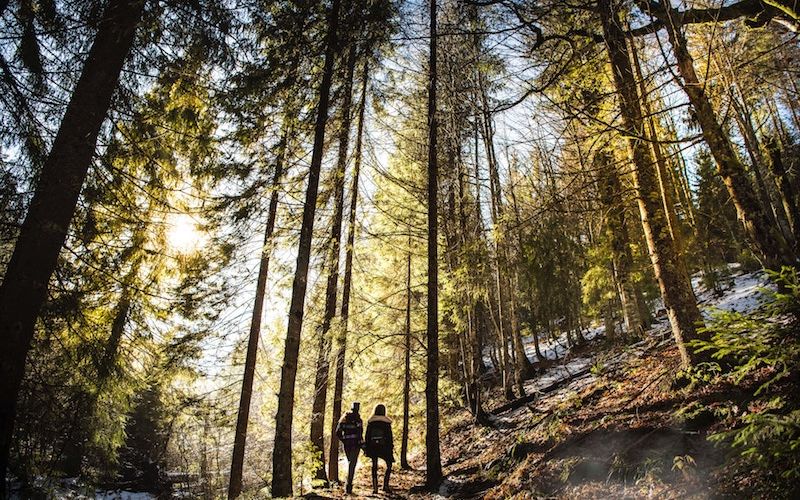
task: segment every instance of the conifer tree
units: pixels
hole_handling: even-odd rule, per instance
[[[662,200],[653,168],[654,163],[647,144],[643,141],[644,127],[639,98],[615,0],[600,0],[598,7],[615,87],[618,95],[623,127],[627,137],[630,154],[634,164],[634,179],[642,223],[655,272],[668,314],[673,334],[684,364],[690,364],[698,360],[686,347],[687,342],[697,337],[697,325],[702,321],[682,258],[677,252],[668,231]]]
[[[437,0],[430,0],[430,35],[428,70],[429,74],[428,79],[428,202],[428,273],[427,296],[427,323],[426,406],[426,484],[430,489],[437,488],[442,479],[439,436],[439,405],[438,390],[439,368],[438,281],[438,153],[437,145],[438,133],[437,100]]]
[[[295,387],[298,357],[303,320],[306,290],[318,190],[333,73],[334,61],[338,47],[338,29],[341,0],[332,0],[327,19],[324,64],[319,88],[312,155],[308,177],[301,229],[284,352],[277,412],[273,456],[272,494],[276,497],[290,496],[293,490],[292,473],[292,433]]]
[[[118,82],[121,70],[133,43],[136,30],[143,16],[145,1],[112,1],[106,8],[93,44],[50,152],[39,175],[36,190],[18,237],[0,289],[0,337],[8,346],[0,359],[2,374],[0,386],[0,476],[5,477],[15,417],[17,395],[23,377],[25,362],[33,335],[35,321],[46,298],[48,283],[56,266],[57,258],[66,238],[69,225],[96,146],[96,140]]]

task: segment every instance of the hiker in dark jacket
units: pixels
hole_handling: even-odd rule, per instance
[[[389,482],[392,464],[394,462],[393,451],[393,441],[391,425],[391,421],[386,415],[386,407],[382,404],[378,404],[375,408],[373,415],[369,418],[365,437],[365,454],[372,459],[372,471],[373,493],[378,493],[378,487],[377,476],[378,458],[383,459],[386,463],[386,468],[383,486],[384,491],[390,491]]]
[[[352,493],[353,487],[353,480],[359,454],[362,444],[362,439],[363,425],[359,413],[360,403],[354,402],[350,411],[345,414],[337,424],[336,435],[343,445],[348,462],[348,473],[346,485],[346,493]]]

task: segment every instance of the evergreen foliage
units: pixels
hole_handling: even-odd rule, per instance
[[[311,1],[0,0],[0,343],[0,476],[21,496],[56,495],[62,478],[92,486],[207,498],[301,494],[338,483],[337,440],[330,434],[342,409],[359,400],[365,413],[382,402],[393,420],[403,469],[427,462],[427,488],[437,491],[442,478],[439,433],[460,417],[488,434],[495,432],[490,406],[536,407],[539,374],[592,348],[584,335],[608,336],[610,349],[627,349],[648,337],[654,314],[665,317],[694,392],[726,382],[749,390],[743,409],[718,410],[713,439],[737,453],[736,465],[780,477],[775,495],[800,480],[800,406],[791,398],[800,370],[800,209],[797,8],[784,0],[699,6],[614,0],[537,2],[345,0]],[[726,292],[732,262],[749,271],[773,265],[766,301],[757,312],[701,314],[696,290]],[[540,421],[550,443],[569,439],[569,421],[583,402],[571,399]],[[502,479],[506,458],[486,468],[493,481]],[[688,455],[674,458],[683,474],[698,464]],[[588,371],[602,377],[611,369],[599,361]],[[681,419],[706,410],[699,403],[684,409]]]
[[[706,328],[711,338],[692,342],[691,346],[699,352],[710,353],[712,361],[698,365],[692,376],[695,380],[707,382],[722,378],[740,386],[745,381],[755,382],[752,396],[741,413],[733,411],[725,421],[727,429],[711,435],[710,440],[728,445],[739,454],[743,461],[757,465],[788,482],[796,481],[800,476],[800,409],[794,399],[776,393],[777,387],[789,385],[789,393],[795,390],[800,369],[800,281],[796,268],[785,267],[779,271],[768,271],[777,290],[765,289],[765,302],[760,310],[754,313],[718,312]],[[777,483],[776,490],[782,489]]]

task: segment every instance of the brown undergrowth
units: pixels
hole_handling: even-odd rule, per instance
[[[393,492],[372,495],[367,464],[362,465],[357,476],[355,497],[408,498],[612,498],[739,498],[764,497],[770,481],[769,472],[741,468],[724,447],[713,445],[707,438],[710,433],[726,430],[726,415],[747,411],[759,382],[770,375],[767,368],[736,385],[723,381],[700,386],[680,388],[675,379],[680,367],[680,355],[664,329],[643,341],[628,347],[599,340],[584,348],[583,355],[593,357],[592,369],[528,403],[492,416],[492,426],[477,426],[470,414],[462,410],[445,413],[447,424],[442,437],[442,457],[446,480],[437,493],[428,492],[420,487],[424,481],[424,456],[412,459],[413,471],[398,471],[393,474]],[[498,387],[493,389],[484,400],[486,410],[502,407],[506,403]],[[325,498],[342,498],[343,492],[336,488],[316,493]],[[787,392],[794,390],[790,383],[772,390]]]
[[[706,436],[726,425],[720,414],[746,408],[758,381],[756,377],[737,386],[722,382],[697,389],[676,387],[675,382],[680,363],[678,351],[666,337],[655,337],[633,348],[609,344],[595,345],[593,369],[586,376],[572,380],[559,389],[517,409],[496,415],[492,427],[473,427],[469,414],[461,413],[450,417],[456,421],[444,437],[443,454],[449,484],[441,493],[454,498],[674,498],[745,497],[758,490],[758,482],[770,480],[753,471],[743,474],[730,465],[725,449],[709,442]],[[504,401],[494,399],[489,401],[497,407]]]

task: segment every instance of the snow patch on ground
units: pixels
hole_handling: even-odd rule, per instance
[[[51,480],[43,478],[37,478],[34,483],[36,488],[50,498],[81,500],[153,500],[157,498],[155,495],[149,493],[128,491],[124,490],[95,490],[83,484],[76,478],[67,478],[59,480]],[[15,482],[11,484],[10,494],[9,498],[13,500],[21,500],[29,497],[21,491],[21,485]]]
[[[589,369],[594,365],[609,367],[623,362],[631,356],[641,354],[649,343],[652,347],[654,339],[659,346],[673,342],[668,320],[665,314],[656,318],[650,329],[645,333],[646,338],[629,346],[626,351],[610,359],[600,359],[590,356],[571,357],[565,333],[554,339],[540,340],[540,351],[548,360],[562,360],[563,363],[552,366],[539,375],[525,382],[525,389],[528,394],[539,392],[544,388],[560,381],[568,379],[580,371]],[[716,296],[712,290],[706,290],[702,282],[702,273],[696,273],[692,278],[692,284],[704,317],[708,319],[714,310],[734,311],[744,313],[752,312],[760,307],[764,301],[764,288],[770,288],[766,274],[762,271],[743,273],[738,264],[729,264],[727,276],[720,277],[723,290],[722,296]],[[562,397],[593,382],[597,377],[591,373],[587,373],[571,382],[568,392],[560,390],[555,393],[556,397]],[[534,363],[536,359],[533,336],[523,337],[525,352]],[[582,332],[587,342],[601,337],[604,331],[602,327],[595,327]],[[496,416],[496,420],[513,419],[514,411],[507,415]],[[484,358],[491,367],[488,348],[484,353]],[[656,312],[660,307],[660,299],[656,304]]]
[[[701,275],[697,274],[693,277],[692,282],[697,294],[705,319],[709,318],[711,311],[717,309],[732,312],[748,313],[757,309],[764,303],[764,288],[772,288],[767,281],[767,276],[762,270],[750,273],[743,273],[738,270],[738,266],[730,265],[729,270],[733,274],[723,280],[727,282],[722,296],[718,297],[714,295],[713,291],[705,289],[701,282]]]
[[[723,290],[722,296],[716,296],[712,290],[706,290],[702,280],[702,273],[695,273],[691,279],[698,302],[705,317],[710,317],[710,312],[716,309],[746,313],[754,311],[764,303],[764,294],[763,290],[773,288],[768,282],[767,276],[762,270],[746,273],[741,271],[739,264],[733,263],[727,266],[727,275],[720,278]],[[540,338],[540,350],[545,357],[552,360],[564,358],[569,352],[565,333],[553,340],[541,340],[545,334],[541,333]],[[649,336],[662,334],[664,328],[668,328],[668,320],[665,315],[656,318],[648,333]],[[535,353],[534,340],[532,336],[522,337],[526,353],[532,361],[536,359]],[[603,335],[603,327],[595,327],[583,332],[583,336],[588,340],[592,340]],[[654,305],[656,312],[663,307],[660,298]]]
[[[536,392],[561,380],[569,378],[581,371],[586,369],[592,365],[593,359],[588,357],[575,358],[564,364],[552,367],[539,376],[525,383],[526,392]]]
[[[95,498],[97,500],[148,500],[155,499],[156,497],[148,493],[124,491],[97,491]]]

